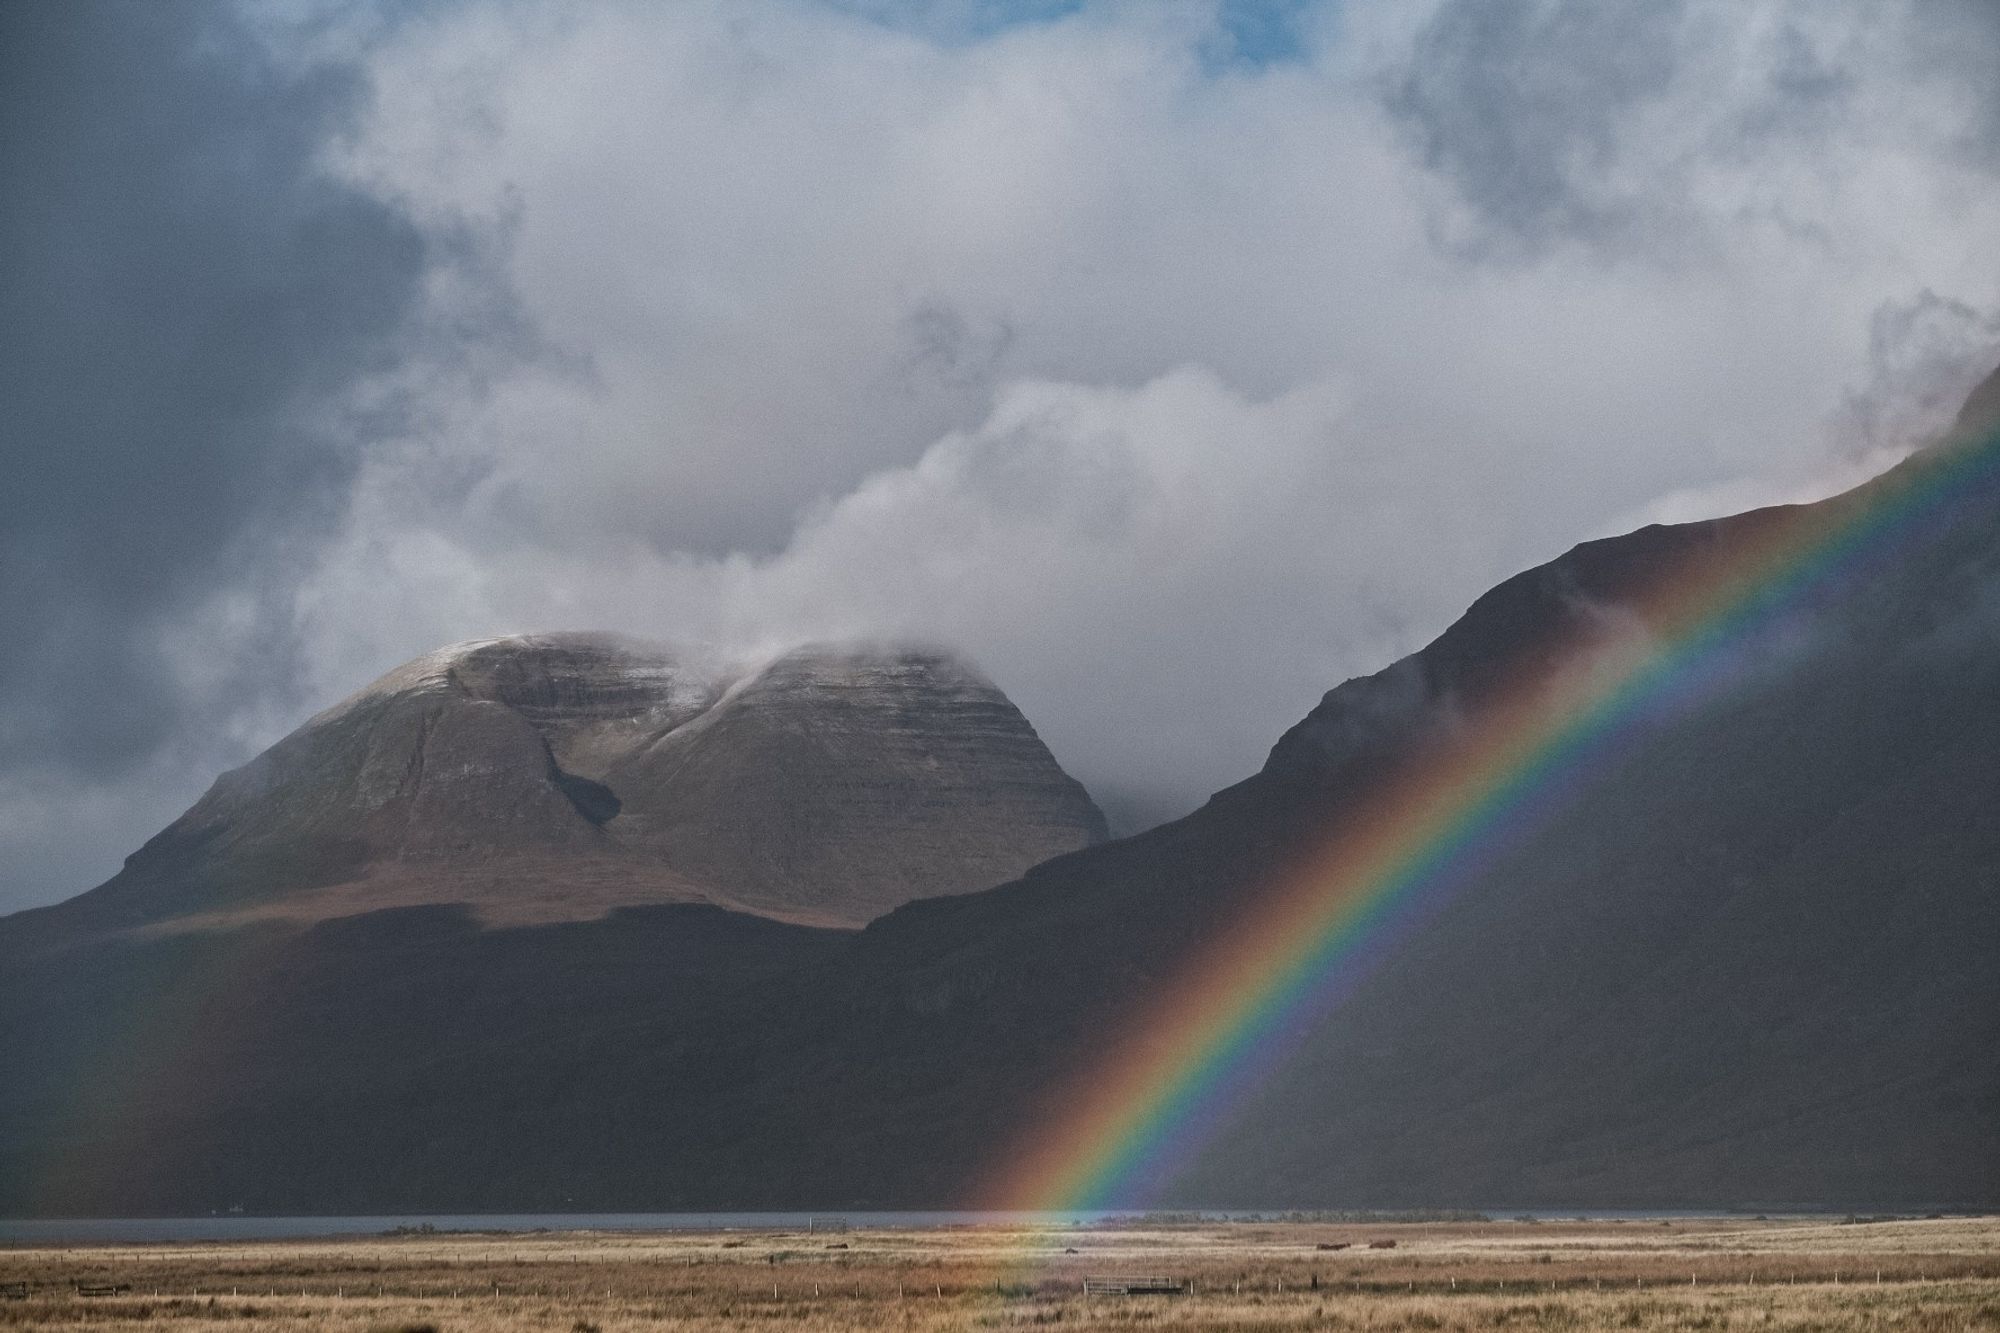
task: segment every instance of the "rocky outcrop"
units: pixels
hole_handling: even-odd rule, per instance
[[[645,903],[705,902],[822,924],[857,925],[918,895],[983,888],[1104,837],[1103,819],[1080,785],[1063,773],[1024,717],[990,681],[950,654],[928,649],[820,646],[747,667],[684,651],[601,635],[570,634],[477,641],[441,650],[406,664],[305,724],[251,763],[226,775],[184,816],[129,859],[125,870],[76,909],[118,923],[342,915],[390,906],[466,901],[494,920],[550,922]]]

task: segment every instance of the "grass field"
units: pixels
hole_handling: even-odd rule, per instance
[[[556,1330],[563,1333],[653,1328],[875,1330],[1078,1328],[1461,1330],[1484,1329],[1803,1329],[2000,1330],[2000,1218],[1875,1222],[1710,1220],[1661,1222],[1323,1224],[1279,1223],[805,1232],[448,1234],[310,1241],[0,1249],[0,1291],[25,1282],[26,1299],[0,1298],[0,1328],[240,1330]],[[1085,1295],[1084,1277],[1165,1276],[1192,1289],[1173,1296]]]

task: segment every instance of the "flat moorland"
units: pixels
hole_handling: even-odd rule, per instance
[[[1156,1327],[1241,1330],[1802,1329],[2000,1330],[2000,1217],[1846,1223],[1821,1219],[1356,1224],[1236,1223],[808,1232],[429,1234],[280,1242],[0,1247],[0,1328],[308,1330],[554,1330],[565,1333],[653,1328],[875,1330]],[[1181,1295],[1087,1294],[1084,1279],[1171,1278]]]

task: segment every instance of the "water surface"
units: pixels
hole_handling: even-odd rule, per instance
[[[1148,1217],[1143,1210],[1092,1210],[1061,1212],[941,1211],[759,1212],[461,1214],[265,1217],[230,1214],[167,1218],[0,1219],[0,1244],[198,1242],[369,1236],[428,1227],[440,1232],[520,1233],[594,1231],[627,1232],[747,1230],[922,1229],[986,1225],[1088,1226],[1112,1220]],[[1724,1216],[1728,1210],[1647,1211],[1486,1209],[1493,1220],[1651,1220]],[[1205,1221],[1278,1219],[1292,1210],[1200,1210]],[[1192,1220],[1191,1211],[1150,1214],[1159,1219]],[[1394,1214],[1383,1214],[1369,1221],[1394,1223]]]

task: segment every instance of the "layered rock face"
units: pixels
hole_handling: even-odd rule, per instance
[[[977,890],[1104,837],[1103,819],[1080,785],[1063,773],[1019,711],[973,668],[939,651],[826,646],[800,650],[753,668],[603,635],[553,635],[459,644],[410,662],[310,721],[248,765],[223,776],[189,812],[134,855],[121,875],[77,905],[117,923],[191,917],[207,921],[278,917],[313,919],[390,906],[466,901],[495,921],[587,919],[617,905],[702,901],[822,924],[858,924],[920,894]]]
[[[788,654],[732,686],[699,717],[627,749],[600,776],[627,803],[616,824],[618,838],[707,883],[727,886],[736,902],[779,915],[811,914],[833,900],[852,916],[874,917],[912,899],[989,887],[1019,874],[1031,865],[1105,838],[1104,820],[1081,786],[1063,774],[1018,709],[967,664],[940,653],[871,653],[814,646]]]

